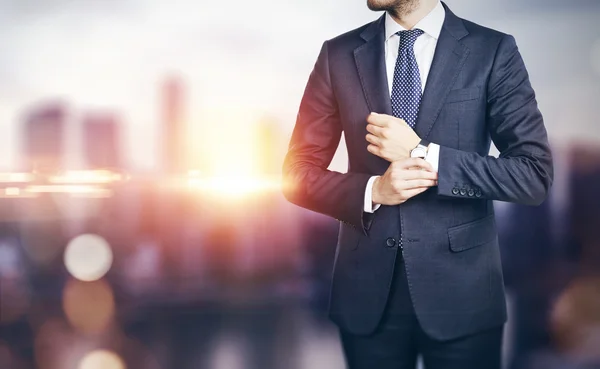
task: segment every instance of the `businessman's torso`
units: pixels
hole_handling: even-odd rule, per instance
[[[433,336],[446,339],[455,325],[462,326],[455,333],[466,333],[502,323],[505,318],[504,294],[497,235],[492,202],[480,199],[479,189],[463,183],[455,183],[456,190],[465,198],[442,198],[432,189],[399,206],[383,206],[374,215],[366,235],[349,225],[341,224],[331,300],[331,316],[343,326],[351,321],[355,331],[367,331],[375,324],[362,312],[370,311],[374,320],[384,308],[397,256],[403,258],[411,291],[412,302],[422,321],[429,321],[422,326]],[[488,86],[502,34],[462,20],[448,12],[438,43],[423,97],[415,130],[420,137],[446,147],[487,155],[490,148]],[[329,72],[347,147],[350,172],[382,175],[390,163],[367,152],[366,118],[371,111],[391,114],[389,89],[385,74],[383,23],[381,19],[369,25],[343,35],[328,42]],[[354,318],[363,322],[363,327],[358,327]],[[343,307],[350,300],[354,308]],[[469,326],[469,320],[478,322]]]

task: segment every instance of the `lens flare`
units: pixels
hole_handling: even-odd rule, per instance
[[[63,308],[66,316],[70,324],[75,328],[82,332],[91,334],[100,333],[106,329],[114,315],[115,309],[114,295],[109,285],[104,280],[93,282],[83,282],[72,280],[67,283],[63,293]]]
[[[224,176],[218,177],[213,177],[204,178],[190,177],[188,180],[188,185],[190,189],[195,189],[210,193],[214,195],[221,195],[222,197],[235,198],[268,191],[280,190],[280,181],[254,177],[238,177]]]
[[[65,265],[70,274],[77,279],[88,282],[98,280],[105,276],[112,266],[113,256],[110,246],[106,240],[99,236],[90,234],[84,234],[73,239],[68,245],[65,251],[64,258]]]
[[[594,362],[600,358],[600,354],[597,349],[600,342],[600,293],[600,279],[592,277],[583,277],[574,280],[556,299],[550,313],[550,329],[554,343],[558,349],[572,357]]]
[[[78,369],[127,369],[122,359],[116,354],[112,352],[104,350],[97,350],[99,351],[94,351],[86,355],[79,364]]]

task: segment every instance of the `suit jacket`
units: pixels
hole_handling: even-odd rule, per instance
[[[367,152],[366,119],[370,112],[392,114],[384,57],[384,17],[324,43],[306,87],[284,165],[284,194],[289,201],[305,208],[331,216],[341,221],[335,261],[329,309],[331,318],[343,329],[356,334],[370,334],[376,329],[382,317],[390,290],[397,252],[403,256],[413,305],[420,324],[426,333],[437,339],[451,339],[500,325],[506,320],[506,311],[502,272],[492,200],[497,200],[539,205],[546,197],[553,178],[552,161],[546,131],[526,69],[513,37],[458,18],[445,5],[446,16],[424,93],[415,130],[420,137],[441,145],[439,163],[439,185],[399,206],[383,206],[373,215],[362,213],[366,185],[371,175],[383,175],[390,163]],[[347,174],[327,170],[344,132],[349,162]],[[488,156],[491,139],[502,154],[498,158]]]

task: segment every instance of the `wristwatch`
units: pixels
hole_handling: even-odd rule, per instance
[[[426,156],[428,151],[428,147],[430,143],[427,141],[422,139],[416,148],[412,149],[410,152],[410,157],[413,158],[417,157],[419,158],[423,158],[423,160]]]

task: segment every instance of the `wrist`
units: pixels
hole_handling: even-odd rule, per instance
[[[409,155],[411,157],[416,157],[426,159],[429,152],[430,144],[429,142],[423,139],[422,138],[410,152]]]
[[[417,147],[421,142],[422,141],[421,138],[415,135],[415,136],[411,143],[411,148],[413,149]]]

